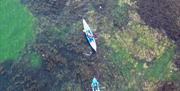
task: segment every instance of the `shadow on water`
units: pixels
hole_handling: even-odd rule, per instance
[[[137,0],[137,6],[139,7],[138,12],[139,14],[146,24],[154,28],[159,28],[161,30],[163,29],[166,33],[168,37],[175,41],[179,40],[180,38],[180,17],[179,19],[180,13],[180,0]]]

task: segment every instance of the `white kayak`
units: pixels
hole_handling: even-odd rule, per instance
[[[83,31],[85,34],[88,41],[90,45],[93,49],[95,52],[97,49],[97,48],[94,36],[89,26],[85,20],[84,18],[83,20],[83,24],[84,30]]]

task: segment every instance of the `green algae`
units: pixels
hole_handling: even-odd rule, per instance
[[[19,0],[1,0],[0,3],[0,39],[0,63],[4,61],[4,60],[13,59],[17,59],[23,49],[28,41],[33,39],[34,35],[33,30],[32,32],[33,21],[34,21],[32,16],[30,12],[22,5],[21,4]]]
[[[66,40],[70,38],[70,35],[74,35],[78,33],[82,32],[81,26],[82,28],[82,22],[80,21],[76,21],[78,22],[72,23],[72,26],[65,25],[57,26],[51,26],[50,30],[47,30],[52,33],[53,33],[54,37],[56,37],[56,39],[59,39],[63,41],[65,41],[69,42]]]
[[[31,66],[34,68],[40,68],[42,63],[42,62],[38,54],[34,53],[32,53],[31,56]]]
[[[125,39],[131,39],[131,41],[129,41],[128,40],[127,45],[130,46],[129,51],[131,51],[134,55],[136,54],[140,60],[143,60],[150,61],[156,58],[158,58],[164,53],[165,49],[169,47],[171,42],[169,40],[166,35],[165,37],[163,34],[153,30],[156,30],[148,26],[143,25],[133,21],[130,21],[128,25],[128,30],[131,30],[127,32],[124,32],[125,35],[128,35],[123,39],[127,40]],[[124,36],[123,34],[120,36]],[[129,35],[132,34],[134,35]],[[130,36],[129,38],[127,37]]]
[[[153,30],[153,29],[138,23],[134,23],[134,21],[129,21],[127,28],[124,29],[124,31],[120,31],[112,32],[114,34],[102,33],[102,35],[105,39],[108,45],[112,46],[115,50],[118,50],[120,46],[121,47],[125,48],[131,56],[132,54],[136,59],[141,60],[147,61],[149,62],[156,58],[159,58],[161,54],[163,54],[165,50],[165,49],[169,47],[171,42],[169,40],[166,36],[163,36],[163,34]],[[114,36],[111,36],[112,35]]]
[[[132,60],[130,56],[124,48],[120,48],[118,52],[115,53],[114,51],[112,54],[112,59],[115,64],[119,67],[119,71],[122,71],[119,73],[122,73],[123,77],[127,77],[125,78],[129,80],[130,78],[131,80],[131,73],[130,72],[133,67],[133,64],[131,62]]]
[[[173,59],[173,55],[175,54],[174,48],[171,48],[167,49],[165,53],[161,55],[159,59],[156,59],[155,63],[149,67],[150,68],[146,70],[145,73],[145,77],[149,80],[155,81],[160,80],[166,80],[168,77],[170,73],[171,76],[170,68],[170,64],[171,64]]]
[[[146,81],[153,83],[159,81],[165,81],[169,79],[176,79],[176,77],[171,71],[170,64],[172,64],[173,56],[175,52],[173,47],[166,50],[160,57],[161,58],[156,59],[153,64],[147,66],[149,67],[146,68],[144,67],[142,62],[135,59],[129,54],[125,48],[120,48],[119,46],[119,50],[114,50],[111,55],[111,58],[114,64],[118,66],[119,70],[119,71],[124,78],[128,84],[127,90],[124,91],[129,91],[129,89],[134,89],[138,87],[138,85],[136,84]]]
[[[110,46],[108,47],[112,48],[112,52],[110,55],[110,59],[112,59],[112,62],[118,66],[119,71],[126,81],[124,82],[128,84],[125,91],[134,90],[138,90],[140,89],[138,84],[145,84],[147,80],[149,83],[146,84],[150,85],[155,82],[159,81],[163,81],[171,78],[172,73],[171,72],[170,64],[172,64],[173,57],[174,53],[174,49],[173,45],[166,36],[165,36],[161,33],[153,30],[156,30],[148,26],[146,26],[135,21],[130,20],[123,30],[124,31],[114,31],[110,33],[108,32],[102,32],[101,35],[104,39],[105,41],[105,45]],[[145,87],[147,86],[143,87],[141,88],[147,88]],[[112,30],[114,29],[113,27]]]
[[[128,21],[129,21],[128,12],[128,4],[121,4],[123,5],[118,5],[115,7],[116,8],[112,10],[112,13],[114,25],[117,25],[115,26],[121,27],[127,25]]]

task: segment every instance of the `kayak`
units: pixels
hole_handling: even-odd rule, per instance
[[[92,90],[93,91],[100,91],[99,83],[95,77],[94,77],[91,84]]]
[[[94,36],[89,26],[85,20],[84,18],[83,21],[83,28],[84,26],[83,32],[84,32],[89,43],[93,50],[96,52],[97,48]]]

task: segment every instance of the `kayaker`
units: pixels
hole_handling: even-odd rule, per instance
[[[89,34],[87,34],[89,38],[93,38],[93,34],[89,32],[87,33]]]
[[[92,81],[91,88],[92,86],[92,91],[100,91],[99,87],[99,83],[95,77],[94,77]]]
[[[89,38],[93,38],[93,36],[96,40],[97,38],[97,37],[94,33],[94,35],[88,32],[88,34],[87,34]]]

